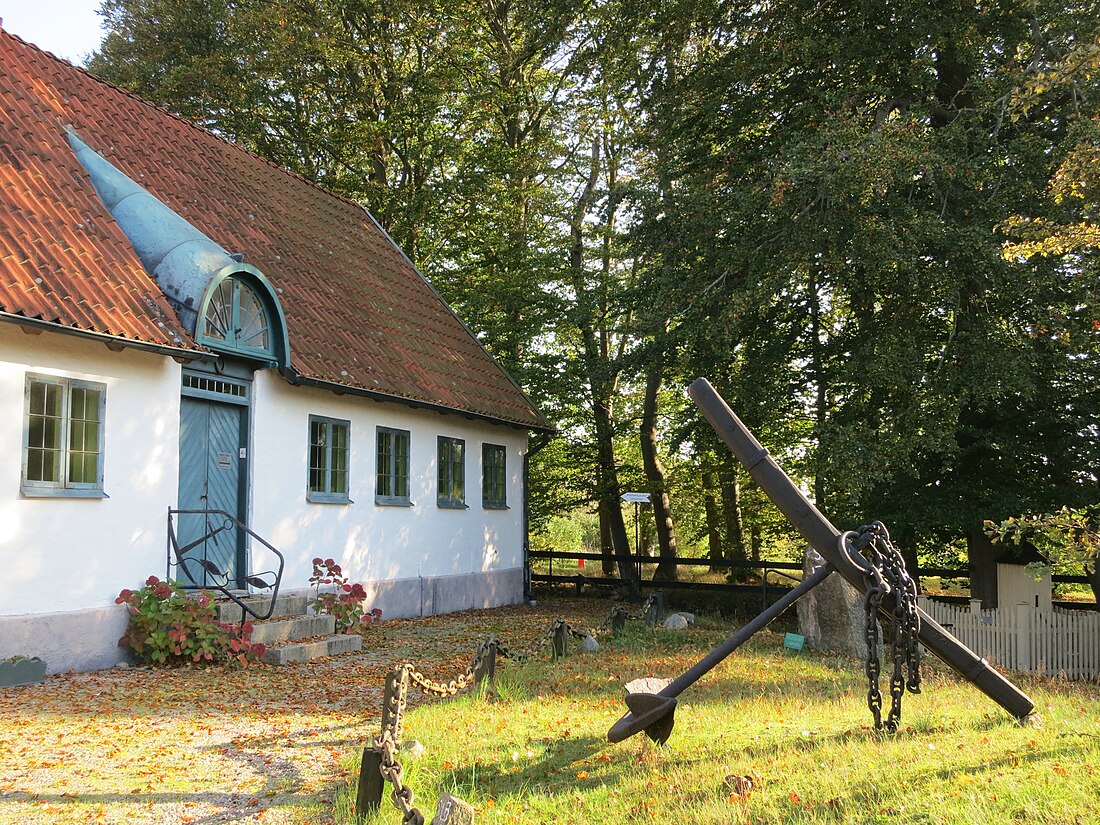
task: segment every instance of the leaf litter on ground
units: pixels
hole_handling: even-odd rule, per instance
[[[166,669],[138,666],[50,676],[40,685],[0,689],[0,825],[91,823],[312,823],[333,823],[332,800],[348,781],[347,752],[367,745],[378,732],[380,703],[386,673],[408,660],[433,680],[450,680],[464,669],[481,639],[493,632],[517,649],[525,649],[544,635],[551,619],[563,614],[580,629],[600,624],[609,606],[603,600],[555,599],[553,605],[520,605],[423,618],[390,620],[365,627],[363,652],[306,663],[232,670],[196,667]],[[410,692],[410,705],[421,700]]]

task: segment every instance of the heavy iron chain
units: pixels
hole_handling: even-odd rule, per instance
[[[541,652],[552,640],[559,626],[568,624],[562,619],[557,617],[550,624],[544,636],[535,643],[529,650],[522,652],[517,652],[498,642],[498,652],[502,657],[510,659],[518,664],[525,664]]]
[[[500,644],[494,636],[489,636],[483,641],[470,665],[457,677],[446,683],[433,681],[414,669],[412,665],[404,665],[408,670],[410,682],[425,694],[438,696],[444,698],[453,696],[471,686],[475,680],[475,675],[493,645],[497,645],[497,651],[501,650]]]
[[[623,609],[626,616],[629,620],[644,621],[655,598],[655,594],[651,593],[646,599],[641,607],[640,612],[635,614]],[[599,629],[604,630],[610,628],[616,608],[613,608]]]
[[[402,813],[402,822],[406,825],[425,825],[425,815],[414,806],[415,796],[411,787],[403,783],[403,768],[396,755],[397,744],[387,729],[373,741],[372,747],[379,753],[381,758],[380,773],[394,787],[391,796],[393,803]]]
[[[415,798],[412,789],[403,782],[403,768],[396,754],[401,738],[401,728],[407,705],[407,687],[414,668],[407,664],[397,668],[392,672],[385,698],[387,705],[383,714],[383,726],[379,736],[373,740],[372,747],[378,754],[381,762],[379,769],[384,779],[392,785],[393,789],[391,796],[393,803],[402,813],[402,822],[406,825],[424,825],[425,817],[414,805]]]
[[[865,666],[868,683],[868,706],[872,713],[876,728],[892,733],[897,731],[901,716],[902,699],[906,690],[915,694],[920,694],[919,651],[918,640],[920,623],[916,602],[916,585],[906,569],[904,559],[892,542],[885,526],[877,521],[841,535],[839,542],[841,552],[854,559],[860,554],[866,586],[865,603],[867,654]],[[881,719],[882,697],[879,687],[880,675],[878,614],[883,602],[890,595],[894,596],[891,616],[894,632],[892,644],[893,670],[890,683],[891,706],[885,722]]]

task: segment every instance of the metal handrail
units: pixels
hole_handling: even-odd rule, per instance
[[[224,576],[226,581],[219,583],[215,578],[211,588],[221,593],[242,609],[242,626],[247,615],[259,620],[267,619],[273,615],[285,565],[285,559],[282,553],[267,541],[227,511],[212,509],[176,509],[169,507],[168,512],[168,538],[167,559],[169,572],[173,563],[194,581],[189,562],[197,563],[209,576]],[[245,576],[245,582],[254,587],[271,590],[267,611],[262,614],[244,601],[228,588],[229,578],[206,559],[187,558],[185,554],[219,533],[232,528],[235,525],[276,555],[278,561],[278,569]],[[220,525],[210,530],[200,538],[180,548],[173,521],[174,515],[215,515],[223,518]],[[269,583],[261,577],[269,574],[274,576],[274,583]]]

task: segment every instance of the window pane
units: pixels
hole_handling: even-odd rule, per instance
[[[203,334],[214,339],[227,340],[233,327],[232,320],[232,311],[233,281],[227,278],[220,283],[210,301],[204,321]]]
[[[406,432],[394,433],[394,495],[401,498],[407,498],[409,494],[409,443],[410,435]]]
[[[28,480],[34,481],[53,482],[59,481],[59,463],[60,455],[59,451],[30,448],[28,452]]]
[[[268,323],[266,314],[254,291],[244,283],[237,282],[239,293],[239,344],[249,347],[263,349],[268,349]]]
[[[32,481],[55,482],[62,481],[60,472],[62,449],[61,439],[63,387],[57,383],[31,382],[30,395],[30,412],[28,418],[28,435],[27,478]]]
[[[453,443],[452,450],[452,490],[451,497],[455,500],[460,501],[464,501],[465,496],[464,491],[464,442],[455,440]]]
[[[392,487],[392,462],[393,458],[392,445],[392,433],[380,429],[377,433],[377,442],[376,495],[389,497],[394,495]]]
[[[438,449],[438,491],[437,496],[440,501],[445,503],[460,502],[464,500],[464,441],[448,437],[439,436],[437,441]]]
[[[310,492],[326,492],[325,483],[327,460],[327,451],[326,447],[327,435],[327,423],[322,421],[310,420],[309,488]]]
[[[506,502],[505,485],[505,448],[500,445],[483,445],[483,502],[488,505],[497,506],[505,506]]]
[[[347,495],[348,440],[348,428],[346,424],[330,423],[331,449],[331,477],[330,492]]]

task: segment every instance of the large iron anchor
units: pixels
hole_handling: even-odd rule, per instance
[[[782,599],[739,630],[694,666],[657,693],[628,694],[626,701],[629,711],[608,731],[608,740],[616,743],[642,730],[658,744],[667,741],[673,728],[677,696],[835,570],[861,594],[866,594],[865,567],[854,554],[843,552],[839,543],[840,533],[794,484],[718,394],[707,380],[699,378],[689,387],[688,393],[707,420],[769,498],[828,564],[816,570]],[[920,625],[919,640],[926,648],[1016,718],[1023,721],[1032,711],[1035,705],[1028,696],[918,607]],[[892,597],[883,600],[880,610],[887,618],[894,607]]]

